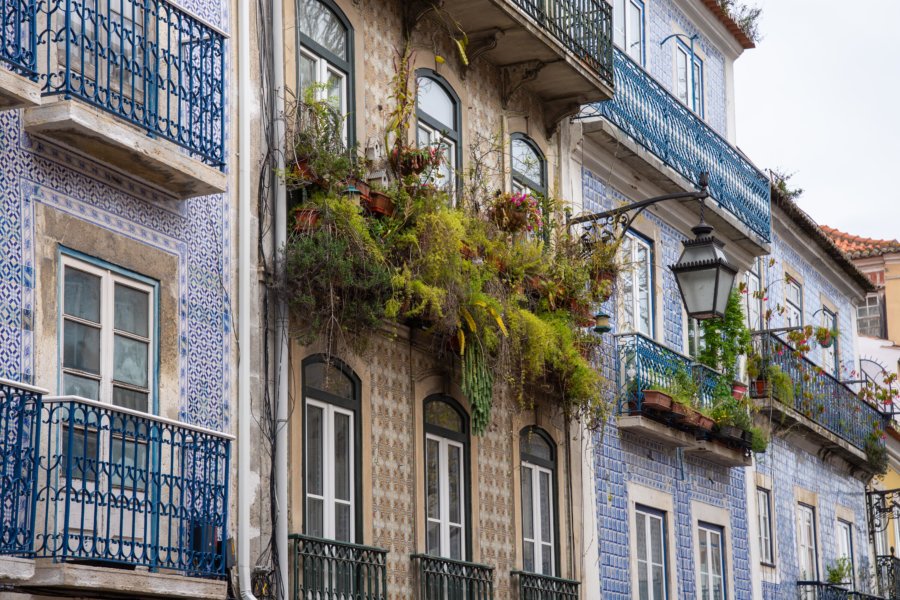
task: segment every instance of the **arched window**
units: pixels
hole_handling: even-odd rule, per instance
[[[546,160],[536,143],[523,133],[514,133],[511,137],[512,188],[514,192],[528,192],[546,197],[547,190],[546,175],[547,168]]]
[[[360,499],[360,454],[361,439],[359,417],[360,403],[359,378],[345,365],[332,357],[328,362],[321,354],[305,360],[303,366],[303,382],[304,522],[306,534],[314,537],[349,542],[358,541],[361,524]]]
[[[530,426],[523,429],[520,433],[521,488],[524,571],[551,576],[555,575],[557,562],[556,531],[557,515],[555,502],[556,460],[554,443],[548,434],[540,428]]]
[[[316,83],[324,87],[320,97],[329,99],[346,115],[353,96],[352,58],[353,54],[353,31],[350,23],[332,0],[297,0],[298,18],[298,40],[299,44],[298,69],[299,87],[301,91]],[[348,131],[344,134],[353,140],[352,119],[348,119]]]
[[[468,416],[459,404],[449,396],[437,395],[426,398],[424,406],[426,514],[426,553],[463,561],[467,558],[468,550],[468,463],[469,431]]]
[[[440,147],[445,159],[439,172],[440,178],[439,185],[445,186],[450,190],[454,189],[454,178],[461,161],[461,121],[459,97],[443,77],[429,69],[418,69],[416,73],[417,91],[416,113],[417,119],[417,145],[421,148],[429,146]]]

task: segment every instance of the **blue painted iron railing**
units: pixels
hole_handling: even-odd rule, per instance
[[[37,20],[36,2],[32,0],[0,0],[0,17],[2,17],[2,28],[0,28],[0,60],[4,61],[13,71],[32,79],[36,79],[37,56],[36,52],[37,36],[36,24]]]
[[[614,51],[615,79],[615,94],[612,99],[595,103],[583,108],[582,118],[600,116],[608,120],[684,177],[697,185],[700,172],[709,172],[709,190],[712,198],[766,242],[771,241],[770,183],[767,177],[757,169],[736,149],[691,111],[642,68],[617,47]]]
[[[721,375],[716,371],[693,361],[688,357],[663,346],[651,339],[639,333],[615,334],[617,346],[617,387],[624,392],[619,394],[618,414],[627,414],[633,411],[640,412],[642,408],[643,390],[656,386],[666,387],[674,383],[676,375],[680,370],[691,374],[700,388],[698,403],[702,408],[712,406],[712,393]]]
[[[514,3],[524,11],[570,51],[584,61],[606,81],[612,86],[613,76],[612,6],[604,0],[513,0]]]
[[[797,354],[788,343],[770,332],[753,335],[754,348],[762,359],[761,373],[765,373],[769,365],[777,365],[790,379],[793,384],[793,409],[861,450],[865,449],[866,439],[879,429],[883,430],[885,417],[880,411],[860,398],[857,393],[827,373],[804,356]],[[783,402],[790,402],[789,398],[779,398]],[[777,390],[771,389],[772,394],[777,395]],[[883,443],[879,436],[879,443]]]
[[[357,600],[387,600],[387,550],[366,546],[296,534],[292,534],[290,538],[293,573],[293,599],[298,600],[313,598],[320,600],[342,600],[346,598]]]
[[[484,565],[423,554],[415,554],[410,557],[418,562],[419,600],[493,600],[493,567]]]
[[[165,0],[46,0],[40,16],[47,21],[39,36],[38,44],[46,53],[46,66],[42,70],[43,94],[77,98],[125,120],[155,136],[174,142],[208,164],[220,168],[224,167],[225,51],[223,34]]]
[[[43,398],[40,416],[41,449],[36,494],[38,518],[35,536],[35,556],[63,561],[75,560],[173,570],[190,575],[216,578],[225,576],[225,544],[227,526],[230,449],[230,436],[131,410],[80,398]]]
[[[519,600],[578,600],[580,583],[578,581],[520,571],[513,571],[510,573],[518,578]]]
[[[0,555],[28,556],[32,553],[35,515],[34,494],[37,472],[37,449],[40,443],[37,417],[43,392],[36,388],[0,378]]]

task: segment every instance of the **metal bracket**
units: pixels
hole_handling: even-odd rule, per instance
[[[879,490],[866,492],[867,506],[867,511],[869,523],[869,530],[872,537],[877,532],[884,531],[891,520],[900,521],[900,489],[893,489],[891,490]]]
[[[507,109],[510,101],[514,93],[520,89],[524,84],[535,79],[541,71],[546,65],[545,61],[535,60],[524,62],[506,66],[501,68],[501,100],[503,109]]]

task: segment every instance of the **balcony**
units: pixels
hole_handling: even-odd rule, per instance
[[[797,581],[798,593],[799,600],[851,600],[851,592],[841,587],[821,582],[811,581]]]
[[[581,115],[585,135],[607,148],[617,159],[625,161],[644,177],[668,192],[696,189],[700,172],[709,172],[709,190],[716,209],[706,219],[725,237],[759,255],[771,240],[770,185],[768,177],[757,169],[745,156],[699,118],[641,67],[618,49],[614,49],[616,91],[613,98],[584,108]],[[695,202],[685,207],[696,212]]]
[[[80,0],[53,0],[39,4],[38,21],[43,23],[36,40],[41,57],[38,76],[43,97],[41,105],[25,110],[22,123],[29,133],[58,143],[137,178],[178,199],[223,192],[226,188],[224,139],[225,129],[225,59],[224,34],[164,0],[123,0],[119,2]]]
[[[579,594],[580,582],[571,580],[520,571],[514,571],[510,573],[518,579],[519,600],[578,600]]]
[[[750,389],[764,413],[771,413],[780,417],[772,420],[777,424],[788,428],[796,424],[802,425],[807,436],[827,451],[834,452],[852,464],[863,468],[867,466],[866,449],[867,439],[883,446],[884,442],[876,432],[883,430],[885,417],[878,409],[861,399],[856,392],[823,370],[807,358],[796,352],[788,343],[772,333],[754,334],[754,351],[761,358],[760,378]],[[772,378],[766,374],[773,365],[789,378],[788,386],[773,385],[764,379]]]
[[[717,437],[713,430],[711,421],[701,422],[699,410],[713,407],[713,391],[722,376],[717,372],[640,334],[616,334],[617,346],[618,428],[669,447],[683,448],[685,452],[727,467],[750,465],[751,461],[747,443],[727,440]],[[645,391],[655,386],[665,387],[674,384],[679,372],[685,372],[692,378],[699,391],[694,401],[694,407],[683,412],[656,410],[645,404]]]
[[[505,106],[519,88],[528,89],[541,99],[545,113],[545,126],[551,130],[563,116],[576,114],[582,104],[611,98],[613,93],[612,22],[612,7],[604,0],[456,0],[441,5],[459,24],[470,40],[468,51],[470,60],[482,54],[502,70],[501,95]]]
[[[387,577],[386,573],[387,551],[382,549],[295,534],[290,536],[293,577],[293,600],[313,598],[321,600],[343,600],[349,598],[357,600],[387,600]]]
[[[883,598],[887,598],[893,600],[900,599],[900,558],[890,555],[880,555],[876,557],[876,577],[879,590],[879,595]]]
[[[0,381],[0,455],[6,475],[0,479],[3,517],[0,555],[0,579],[7,556],[31,558],[20,584],[25,588],[77,594],[104,592],[146,597],[219,598],[225,594],[225,541],[227,534],[230,436],[127,409],[77,397],[49,398],[26,386]]]
[[[419,600],[492,600],[494,596],[493,587],[493,567],[423,554],[415,554],[410,557],[418,563],[418,574]]]
[[[25,0],[0,0],[0,13],[4,26],[0,39],[0,78],[0,110],[5,110],[38,105],[40,101],[41,87],[37,80],[36,25],[36,3]]]

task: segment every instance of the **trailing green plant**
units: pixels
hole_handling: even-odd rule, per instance
[[[708,412],[708,416],[719,426],[732,426],[748,432],[753,425],[751,415],[751,405],[747,400],[734,398],[730,383],[721,378],[714,389],[712,405]]]
[[[737,379],[738,361],[739,356],[751,353],[750,333],[746,325],[742,305],[741,292],[735,288],[730,294],[723,317],[703,320],[701,324],[705,344],[697,356],[698,361],[724,374],[729,383]]]
[[[770,364],[766,369],[766,379],[769,384],[771,392],[784,404],[793,404],[795,396],[795,386],[793,381],[790,376],[786,373],[776,364]]]
[[[692,407],[696,407],[698,403],[700,389],[699,385],[694,378],[689,370],[685,368],[677,368],[668,383],[664,384],[657,384],[652,386],[648,389],[662,392],[671,397],[674,401],[686,406]]]
[[[839,558],[834,562],[826,567],[826,578],[828,584],[835,585],[840,585],[850,583],[852,576],[852,564],[848,557],[844,556]]]
[[[882,438],[882,434],[879,430],[875,430],[868,435],[865,440],[864,446],[867,462],[869,466],[875,474],[883,474],[887,472],[888,466],[888,458],[887,449]]]
[[[763,453],[767,450],[770,438],[769,434],[759,426],[754,425],[749,428],[750,438],[750,450],[755,453]]]

